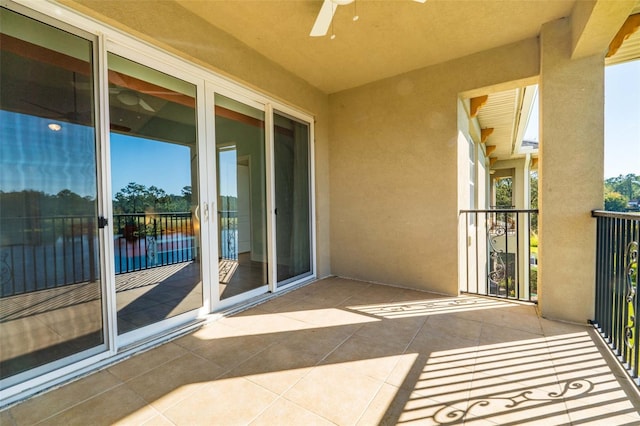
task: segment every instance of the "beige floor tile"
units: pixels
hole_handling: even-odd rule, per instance
[[[281,314],[287,317],[309,324],[316,327],[329,327],[344,326],[356,324],[374,323],[380,320],[369,316],[339,308],[318,308],[316,309],[291,311]]]
[[[351,370],[384,382],[387,378],[402,356],[403,347],[372,339],[358,335],[354,335],[349,338],[324,359],[321,363],[322,365],[331,364],[345,364]]]
[[[207,344],[192,351],[202,357],[214,362],[225,370],[230,369],[246,361],[262,351],[277,343],[280,339],[275,339],[269,335],[250,335],[246,336],[230,337],[219,338],[207,341]]]
[[[265,388],[278,395],[282,395],[297,383],[313,369],[313,367],[304,367],[300,368],[291,368],[275,372],[267,372],[259,374],[252,374],[243,376],[252,382]]]
[[[457,336],[453,336],[440,333],[430,333],[426,325],[421,331],[413,340],[406,350],[407,353],[417,353],[429,356],[429,362],[432,364],[439,364],[456,365],[466,367],[472,367],[475,362],[475,355],[477,351],[477,345],[476,341],[465,339]]]
[[[272,313],[282,313],[287,312],[291,310],[296,310],[296,304],[300,301],[300,297],[295,295],[298,293],[296,291],[277,297],[257,306],[265,312]]]
[[[172,422],[163,415],[162,414],[158,414],[143,423],[140,424],[143,426],[175,426],[173,422]]]
[[[281,394],[295,384],[315,366],[322,358],[324,354],[302,350],[295,350],[283,344],[274,344],[256,356],[239,365],[223,375],[224,378],[235,377],[245,377],[254,382],[277,394]]]
[[[428,373],[423,374],[420,379],[416,381],[414,388],[415,393],[430,400],[453,406],[461,407],[465,408],[472,385],[473,372],[465,369],[460,369],[447,376],[439,376],[435,377]]]
[[[340,365],[325,365],[316,367],[292,388],[284,394],[285,398],[337,424],[354,424],[362,415],[382,386],[382,382],[350,370],[347,363]]]
[[[540,394],[544,393],[551,394],[560,394],[562,389],[556,378],[553,374],[536,376],[523,380],[514,379],[507,376],[502,376],[495,374],[488,375],[483,373],[474,372],[470,389],[469,390],[469,399],[482,399],[487,398],[509,396],[525,392]]]
[[[599,374],[590,374],[581,379],[573,379],[563,382],[566,404],[572,421],[578,423],[584,421],[593,421],[606,416],[618,416],[622,418],[631,418],[640,425],[640,407],[639,403],[634,404],[632,398],[622,387],[616,377],[610,373],[601,373]]]
[[[251,422],[251,426],[295,425],[316,426],[329,426],[335,424],[283,398],[281,398],[268,408],[255,420]]]
[[[159,413],[151,407],[138,395],[125,385],[121,385],[106,392],[83,402],[44,421],[39,425],[63,425],[68,426],[77,425],[81,426],[92,425],[120,425],[141,424]]]
[[[591,326],[585,325],[571,324],[562,322],[549,320],[544,318],[539,318],[539,322],[543,332],[545,336],[551,337],[549,336],[561,335],[561,336],[569,334],[574,333],[586,332]]]
[[[464,413],[441,402],[431,400],[415,392],[404,396],[401,392],[402,399],[396,402],[397,406],[383,419],[382,424],[389,425],[397,425],[395,424],[422,426],[440,426],[444,424],[461,425],[464,419],[463,415]]]
[[[560,387],[553,377],[549,378],[545,383],[534,384],[511,381],[507,378],[491,377],[476,373],[474,375],[466,407],[463,408],[466,417],[487,420],[497,424],[536,424],[567,424],[566,408]],[[547,418],[550,423],[545,423]]]
[[[403,350],[413,339],[421,328],[427,317],[411,317],[409,318],[402,318],[391,320],[385,319],[378,322],[368,323],[361,326],[355,333],[359,336],[365,337],[373,341],[378,341],[387,344],[391,344],[399,348],[398,350]]]
[[[250,335],[249,333],[245,333],[236,328],[233,328],[218,321],[204,326],[196,331],[173,341],[176,344],[190,350],[196,350],[210,345],[212,341],[222,338],[237,338],[246,335]]]
[[[362,426],[392,424],[396,424],[397,418],[403,410],[412,392],[384,383],[362,415],[358,420],[357,425]]]
[[[466,426],[468,420],[480,420],[492,423],[498,425],[526,425],[530,426],[551,425],[567,425],[571,424],[566,409],[562,401],[538,402],[524,402],[514,406],[515,403],[509,399],[492,398],[483,400],[470,400],[464,416]]]
[[[431,334],[441,334],[453,337],[456,337],[477,343],[479,340],[481,332],[482,324],[478,322],[469,320],[456,318],[451,315],[446,314],[444,315],[435,315],[428,318],[422,328],[421,332],[427,332]]]
[[[173,343],[167,343],[160,346],[138,354],[113,366],[108,369],[109,372],[120,379],[126,381],[145,373],[166,363],[187,354],[187,350]]]
[[[521,344],[529,341],[533,341],[542,337],[541,333],[539,334],[533,333],[504,325],[498,325],[484,322],[482,326],[479,343],[480,345],[503,344],[510,342],[514,344]]]
[[[543,335],[543,330],[532,307],[529,309],[518,308],[518,310],[502,309],[497,309],[493,311],[498,315],[493,315],[484,321],[485,324],[492,324],[498,327],[506,327],[511,328],[532,334]]]
[[[174,404],[198,391],[206,384],[212,381],[222,373],[223,369],[212,362],[188,353],[171,361],[165,363],[127,382],[128,386],[159,411],[162,412]]]
[[[346,306],[356,308],[361,305],[382,304],[393,302],[395,300],[400,297],[398,293],[403,290],[394,287],[372,284],[370,286],[365,288],[361,291],[354,294],[346,301]]]
[[[412,391],[419,378],[422,373],[427,360],[427,356],[414,353],[404,353],[398,360],[396,365],[385,381],[386,383],[398,388],[404,388]]]
[[[118,386],[122,383],[119,379],[106,371],[101,371],[64,386],[28,400],[10,409],[12,415],[18,424],[33,424],[40,420],[47,418],[61,412],[94,396],[105,392]]]
[[[0,411],[0,425],[5,426],[16,426],[16,422],[11,414],[10,410],[6,410]]]
[[[177,425],[246,425],[255,419],[271,405],[277,399],[277,395],[243,378],[234,378],[212,382],[203,387],[200,392],[194,394],[169,408],[164,414],[170,421]]]
[[[234,316],[222,319],[219,322],[224,325],[237,329],[246,334],[262,334],[285,333],[312,328],[315,326],[306,322],[300,321],[282,314],[260,313],[256,314],[257,311],[250,310],[245,312],[243,316]]]

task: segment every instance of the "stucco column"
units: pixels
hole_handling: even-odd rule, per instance
[[[604,110],[604,53],[571,61],[571,30],[568,18],[544,24],[541,31],[540,115],[539,210],[539,292],[541,313],[544,317],[582,323],[593,317],[595,276],[596,224],[590,213],[592,209],[603,207]]]

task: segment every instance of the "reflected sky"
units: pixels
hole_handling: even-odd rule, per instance
[[[110,137],[111,151],[112,183],[112,191],[114,195],[132,181],[147,187],[154,186],[162,189],[168,194],[181,195],[182,187],[191,186],[191,149],[186,146],[120,134],[112,132]]]
[[[0,190],[4,192],[17,192],[25,190],[41,191],[47,194],[56,194],[63,190],[69,190],[83,197],[96,198],[96,167],[95,132],[92,127],[0,110]],[[190,149],[184,146],[113,133],[111,139],[112,186],[114,194],[131,182],[162,188],[169,194],[180,195],[183,187],[191,185],[190,165]],[[53,131],[48,127],[52,123],[58,124],[61,130]]]
[[[83,197],[96,198],[95,132],[93,128],[80,125],[0,110],[0,190],[6,192],[29,190],[40,191],[50,194],[56,194],[65,189],[70,190]],[[60,130],[54,131],[47,126],[52,123],[60,124]]]

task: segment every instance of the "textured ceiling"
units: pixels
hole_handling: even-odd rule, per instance
[[[489,0],[479,1],[429,0],[423,4],[409,0],[358,0],[350,5],[339,6],[335,14],[333,28],[336,37],[310,37],[309,33],[322,4],[322,0],[222,1],[196,0],[174,0],[178,4],[231,35],[326,93],[332,93],[402,73],[532,37],[537,36],[543,23],[570,15],[575,0]],[[356,7],[359,20],[355,23],[352,19]]]

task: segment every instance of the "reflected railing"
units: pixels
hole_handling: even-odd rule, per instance
[[[99,274],[97,247],[96,217],[91,215],[82,216],[45,216],[23,217],[3,217],[1,225],[2,231],[2,241],[0,247],[0,296],[5,297],[64,286],[78,283],[95,281]]]
[[[99,248],[96,217],[91,215],[73,216],[2,217],[2,238],[0,248],[0,297],[7,297],[87,282],[93,282],[99,279]],[[115,214],[113,218],[114,262],[116,275],[161,266],[193,261],[197,257],[193,221],[191,212],[174,212],[147,214]]]
[[[136,214],[114,214],[114,262],[116,275],[131,272],[157,267],[192,261],[196,255],[196,249],[192,216],[191,212],[174,212],[170,213]]]
[[[538,210],[494,209],[487,210],[460,210],[460,217],[465,228],[464,234],[466,246],[461,284],[461,292],[532,302],[537,301],[537,220]]]
[[[640,331],[640,324],[636,314],[640,309],[637,293],[639,278],[638,270],[640,235],[640,213],[622,213],[602,211],[593,211],[592,215],[597,221],[596,257],[595,318],[591,321],[636,384],[640,386],[639,372],[640,366],[638,361],[639,353],[638,335]]]
[[[219,218],[220,240],[220,256],[222,260],[227,260],[238,261],[238,210],[222,210],[218,212]]]

